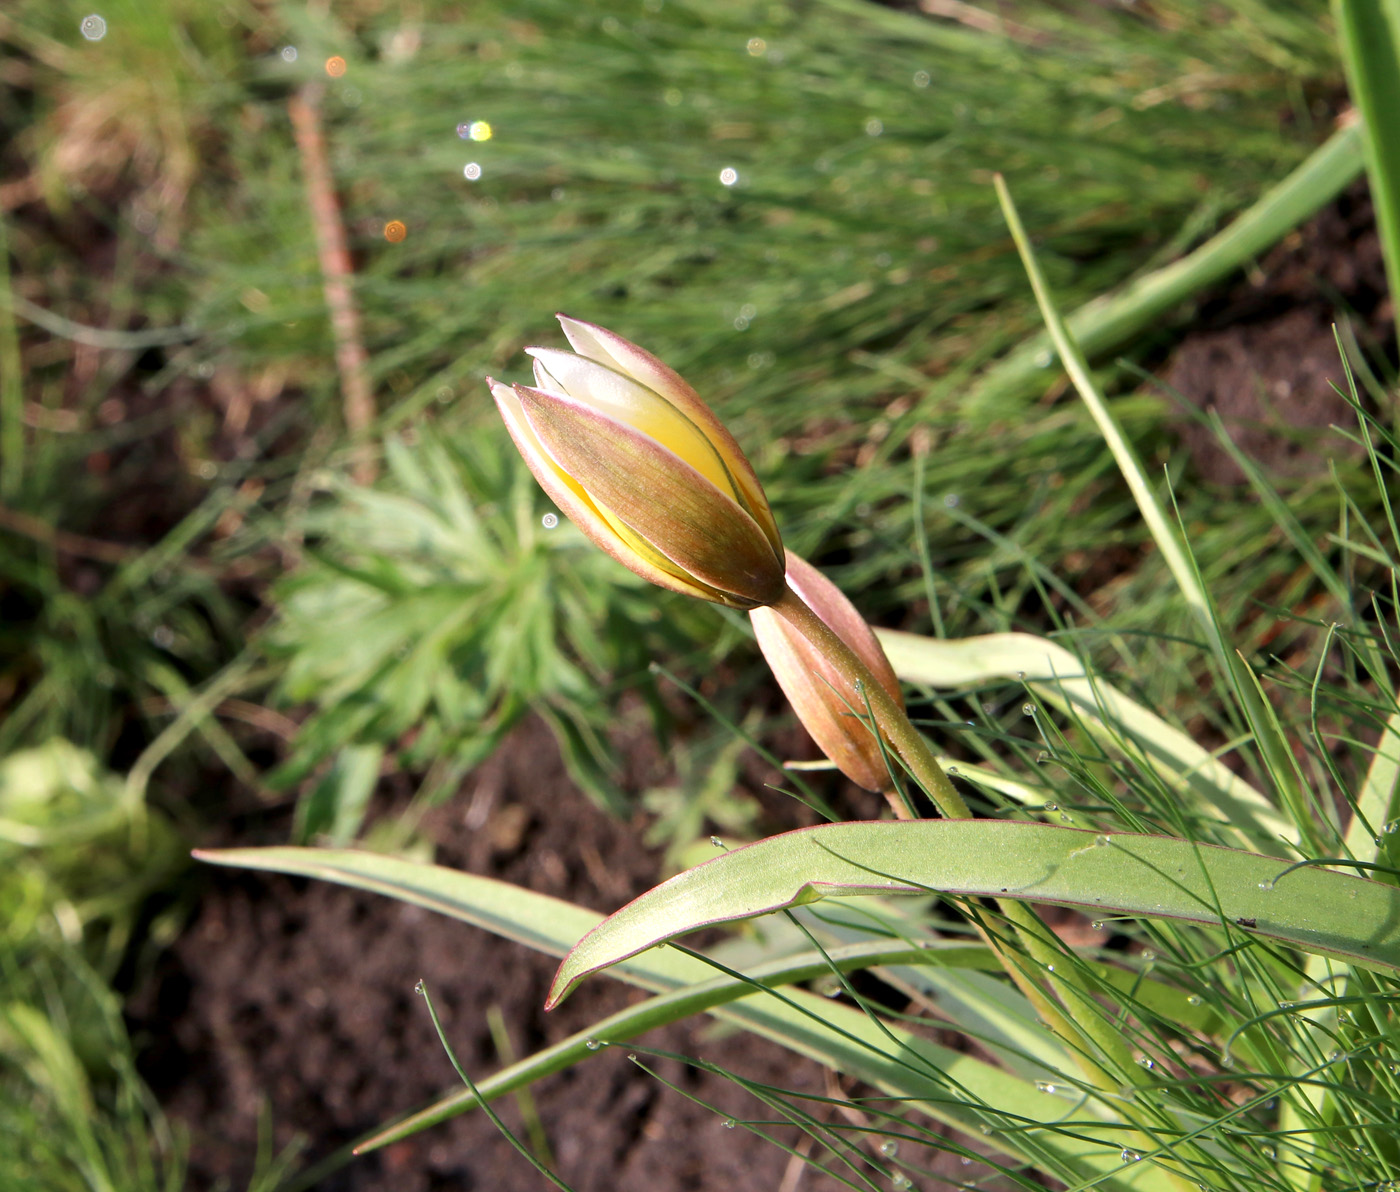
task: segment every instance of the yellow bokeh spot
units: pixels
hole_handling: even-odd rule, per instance
[[[469,138],[474,141],[483,142],[491,139],[494,134],[491,125],[485,121],[472,121],[469,127]]]
[[[344,75],[347,68],[347,64],[344,58],[339,56],[332,56],[325,62],[325,70],[328,75],[333,78],[338,78]]]
[[[406,237],[407,232],[406,225],[398,220],[391,220],[384,226],[383,233],[386,240],[392,243],[398,243]]]

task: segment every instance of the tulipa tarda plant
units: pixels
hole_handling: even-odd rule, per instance
[[[492,1099],[680,1017],[707,1011],[815,1058],[880,1093],[843,1126],[792,1093],[744,1086],[821,1146],[809,1160],[853,1187],[909,1187],[935,1178],[936,1151],[984,1164],[1026,1189],[1048,1177],[1076,1189],[1388,1188],[1400,1174],[1400,1040],[1392,1008],[1400,965],[1400,898],[1388,845],[1400,770],[1392,637],[1334,630],[1322,645],[1354,658],[1352,686],[1312,694],[1312,706],[1363,707],[1382,737],[1353,760],[1360,793],[1338,786],[1346,820],[1287,763],[1301,746],[1264,695],[1258,674],[1229,650],[1187,549],[1165,518],[1055,313],[1008,198],[1006,208],[1062,359],[1096,415],[1213,651],[1248,751],[1242,776],[1157,714],[1135,703],[1062,644],[1023,633],[949,641],[873,631],[829,578],[786,549],[755,472],[727,430],[685,381],[655,357],[602,327],[560,316],[571,351],[533,347],[534,385],[488,382],[513,441],[543,488],[591,541],[656,585],[749,613],[759,646],[798,715],[825,754],[854,782],[887,795],[895,820],[826,824],[737,848],[667,881],[607,918],[485,878],[367,853],[289,848],[205,853],[208,860],[310,875],[393,894],[564,956],[547,1002],[555,1006],[587,975],[605,968],[653,996],[476,1084],[460,1067],[467,1088],[363,1141],[371,1149]],[[977,816],[906,712],[900,679],[934,692],[1009,684],[1061,774],[1050,779],[991,754],[958,774],[974,785]],[[781,911],[757,936],[761,957],[741,971],[711,953],[656,947],[697,928]],[[951,1050],[848,983],[854,969],[873,969],[892,991],[978,1046]],[[1083,910],[1093,923],[1056,933],[1032,907],[1035,903]],[[1318,578],[1356,624],[1349,586],[1313,552]],[[812,979],[834,980],[839,1002],[801,988]],[[941,817],[917,819],[920,792]],[[1364,437],[1384,432],[1357,407]]]

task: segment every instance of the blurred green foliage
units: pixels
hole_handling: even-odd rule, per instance
[[[0,1023],[0,1185],[7,1188],[149,1190],[182,1186],[179,1147],[165,1128],[137,1076],[118,997],[108,986],[125,956],[148,896],[167,887],[186,860],[183,844],[162,815],[150,810],[120,777],[106,771],[90,752],[58,738],[0,759]]]
[[[267,643],[281,670],[280,697],[313,707],[277,780],[297,784],[334,752],[339,760],[304,805],[302,835],[320,832],[342,841],[355,833],[364,798],[378,773],[378,750],[394,749],[397,767],[429,771],[428,793],[452,793],[463,771],[486,755],[521,716],[532,710],[549,721],[574,779],[606,808],[623,810],[607,729],[612,710],[609,693],[639,689],[663,717],[647,667],[652,657],[683,645],[676,631],[686,617],[665,618],[651,589],[597,550],[551,508],[514,450],[424,428],[409,441],[392,437],[385,446],[386,479],[374,488],[337,480],[305,518],[305,560],[273,591],[279,614]]]

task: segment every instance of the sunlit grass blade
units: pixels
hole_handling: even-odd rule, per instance
[[[1293,757],[1279,730],[1272,709],[1259,693],[1257,677],[1226,638],[1214,606],[1178,526],[1171,523],[1153,491],[1137,453],[1122,430],[1090,374],[1085,357],[1061,317],[1004,179],[997,175],[995,182],[998,197],[1033,289],[1040,312],[1066,371],[1104,438],[1150,532],[1185,601],[1210,642],[1218,664],[1226,676],[1278,793],[1280,803],[1293,814],[1296,831],[1309,847],[1319,852],[1316,825],[1303,811],[1307,806],[1306,794],[1297,779]]]
[[[1070,708],[1085,726],[1104,728],[1096,736],[1109,745],[1121,735],[1135,743],[1171,786],[1191,792],[1204,812],[1223,814],[1239,831],[1249,847],[1267,847],[1281,839],[1297,843],[1297,832],[1263,795],[1182,732],[1085,669],[1085,662],[1058,643],[1029,634],[993,634],[954,640],[938,640],[900,631],[878,630],[878,635],[900,679],[939,688],[970,687],[1000,678],[1024,681],[1041,699]]]
[[[1367,172],[1392,296],[1400,292],[1400,119],[1400,6],[1392,0],[1334,0],[1339,40],[1351,95],[1363,117]],[[1400,306],[1393,313],[1400,330]]]
[[[819,978],[831,973],[827,958],[811,951],[749,968],[744,980],[722,975],[656,996],[614,1014],[477,1082],[480,1095],[489,1101],[524,1087],[550,1074],[597,1056],[602,1047],[630,1040],[647,1031],[692,1015],[709,1011],[759,992],[758,985],[776,987]],[[878,965],[925,962],[938,966],[1000,968],[987,949],[974,945],[924,947],[900,941],[876,941],[831,948],[826,955],[844,972]],[[469,1091],[453,1093],[357,1144],[357,1154],[377,1149],[475,1107],[478,1098]]]

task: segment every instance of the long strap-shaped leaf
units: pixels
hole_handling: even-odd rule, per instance
[[[1048,639],[1025,633],[992,634],[960,639],[935,639],[901,631],[876,630],[899,678],[940,688],[973,686],[998,677],[1023,680],[1042,698],[1071,709],[1099,739],[1125,739],[1134,743],[1148,761],[1165,779],[1194,796],[1200,813],[1210,816],[1222,813],[1240,832],[1240,843],[1284,851],[1279,842],[1297,843],[1299,833],[1266,797],[1189,737],[1085,669],[1083,662],[1067,649]]]
[[[800,990],[785,990],[780,997],[750,998],[709,1010],[752,1032],[855,1077],[964,1132],[986,1134],[985,1142],[1004,1154],[1037,1164],[1066,1183],[1088,1183],[1115,1192],[1131,1187],[1139,1192],[1173,1192],[1178,1186],[1162,1167],[1144,1162],[1127,1164],[1120,1158],[1123,1128],[1090,1115],[1070,1132],[1025,1129],[1029,1126],[1065,1120],[1065,1101],[1047,1095],[1026,1080],[965,1053],[953,1051],[898,1026],[875,1022],[858,1010]],[[571,942],[600,925],[601,916],[576,905],[484,877],[364,851],[279,848],[196,851],[196,858],[214,863],[312,877],[393,897],[468,922],[547,954],[563,956]],[[613,975],[646,989],[664,992],[713,981],[716,971],[699,958],[671,949],[657,949],[618,962]],[[374,1139],[380,1145],[402,1134],[391,1128]]]
[[[980,820],[833,824],[786,833],[740,848],[674,877],[616,912],[576,945],[559,968],[548,1001],[555,1005],[586,976],[702,926],[745,918],[839,894],[940,891],[1079,906],[1101,912],[1181,919],[1270,937],[1308,952],[1329,954],[1370,967],[1400,969],[1400,888],[1316,867],[1292,869],[1276,858],[1160,836],[1095,832],[1034,823]]]

